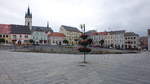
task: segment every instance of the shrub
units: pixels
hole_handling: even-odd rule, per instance
[[[5,39],[1,38],[0,39],[0,43],[5,43]]]
[[[68,40],[63,40],[64,45],[65,44],[68,44],[69,43]]]

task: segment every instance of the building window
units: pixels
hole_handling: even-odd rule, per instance
[[[30,23],[28,21],[28,26],[30,26]]]
[[[5,35],[2,36],[5,37]]]
[[[28,35],[25,35],[25,38],[28,38]]]
[[[25,44],[26,43],[30,42],[28,40],[24,40]]]
[[[8,37],[8,35],[5,36]]]
[[[1,38],[3,36],[1,35],[0,35]]]
[[[13,35],[13,38],[16,39],[16,35]]]
[[[136,44],[136,41],[134,41],[134,44]]]
[[[22,38],[22,35],[20,35],[20,38]]]
[[[42,41],[44,40],[40,40],[40,43],[44,42]]]
[[[57,46],[58,45],[58,41],[56,41]]]

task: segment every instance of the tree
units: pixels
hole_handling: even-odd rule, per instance
[[[34,42],[31,38],[29,41],[32,45]]]
[[[66,40],[63,40],[64,45],[65,44],[68,44],[69,43],[68,40],[64,39]]]
[[[5,39],[1,38],[0,39],[0,43],[5,43]]]
[[[100,40],[99,42],[102,47],[103,47],[104,41],[105,40]]]

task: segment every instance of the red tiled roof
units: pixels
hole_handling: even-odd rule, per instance
[[[54,32],[50,34],[47,36],[51,36],[60,37],[64,37],[66,36],[62,33]]]
[[[90,35],[107,35],[109,33],[107,32],[95,32]]]
[[[9,24],[0,24],[0,34],[9,34],[11,30],[10,31],[11,27]]]

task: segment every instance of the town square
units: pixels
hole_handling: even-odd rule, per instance
[[[150,17],[150,11],[149,13],[150,5],[150,0],[0,0],[0,67],[0,84],[150,84]]]

